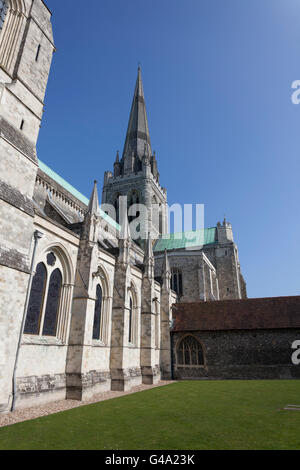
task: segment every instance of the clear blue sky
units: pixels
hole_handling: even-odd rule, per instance
[[[137,64],[141,61],[152,145],[157,154],[162,186],[167,186],[169,203],[205,203],[206,227],[213,226],[226,215],[232,224],[250,297],[296,295],[300,294],[300,224],[299,215],[300,189],[300,107],[291,103],[291,83],[300,78],[300,4],[298,0],[94,0],[86,2],[70,0],[48,0],[47,4],[52,11],[56,48],[46,98],[45,113],[38,145],[39,158],[64,177],[85,195],[89,197],[95,177],[102,187],[104,170],[111,170],[117,149],[122,152],[137,72]]]

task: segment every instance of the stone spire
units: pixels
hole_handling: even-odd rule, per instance
[[[141,69],[139,66],[137,80],[134,95],[126,138],[122,159],[123,161],[127,158],[132,158],[132,153],[141,161],[145,153],[145,147],[146,145],[148,155],[152,155],[152,152],[150,138],[146,109],[143,86],[141,74]]]
[[[97,181],[94,181],[94,186],[92,194],[90,200],[88,208],[88,214],[93,215],[98,215],[99,211],[99,202],[97,186]]]

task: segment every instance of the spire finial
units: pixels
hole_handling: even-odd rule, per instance
[[[88,213],[92,215],[97,215],[99,210],[99,203],[97,185],[97,180],[94,181],[94,186],[92,194],[90,200],[88,208]]]
[[[152,258],[153,256],[153,247],[152,243],[151,234],[152,233],[148,232],[148,235],[146,247],[146,257],[148,258]]]
[[[171,272],[168,256],[167,250],[165,250],[164,259],[162,270],[162,275],[164,276],[169,274],[170,276]]]
[[[164,261],[163,260],[162,273],[163,283],[163,287],[169,291],[170,290],[170,286],[171,272],[167,251],[168,250],[165,250]]]

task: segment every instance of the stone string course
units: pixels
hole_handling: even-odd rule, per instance
[[[18,209],[33,217],[34,215],[33,202],[27,197],[20,192],[20,191],[1,180],[0,181],[0,198],[4,201]]]
[[[18,149],[34,162],[37,163],[36,153],[34,143],[30,142],[28,138],[5,120],[6,119],[0,118],[0,136],[3,137],[14,145]]]

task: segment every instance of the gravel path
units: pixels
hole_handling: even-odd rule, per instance
[[[131,394],[174,383],[174,381],[162,381],[154,385],[139,385],[126,392],[116,392],[110,391],[97,394],[90,399],[82,402],[71,400],[63,400],[50,403],[32,408],[21,409],[11,413],[0,414],[0,428],[21,422],[27,421],[57,413],[74,408],[107,400]]]

